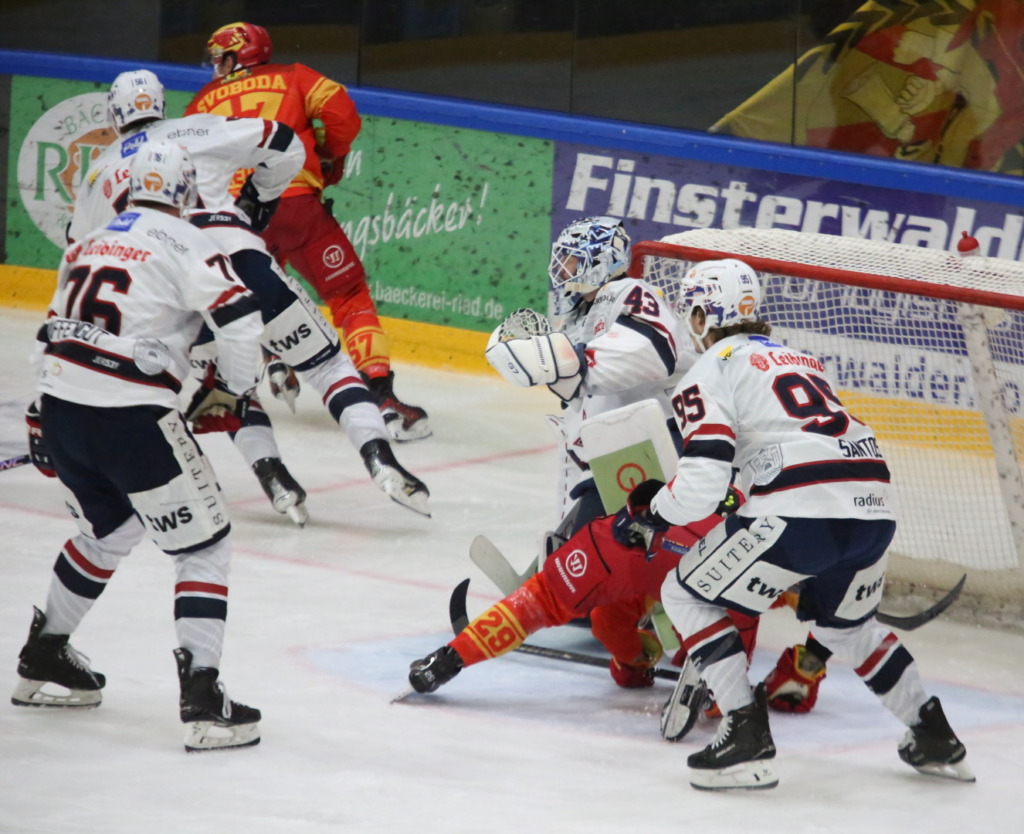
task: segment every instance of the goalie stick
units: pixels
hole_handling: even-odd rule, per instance
[[[551,659],[604,668],[608,667],[610,658],[564,650],[549,648],[525,643],[514,649],[520,653],[534,655]],[[453,631],[457,635],[470,624],[466,609],[467,596],[470,579],[465,579],[456,586],[451,595],[449,606],[449,613]],[[653,671],[654,677],[675,681],[679,679],[679,673],[672,670],[655,667]]]

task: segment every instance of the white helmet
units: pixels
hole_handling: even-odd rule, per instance
[[[196,203],[196,170],[188,151],[179,145],[167,142],[146,142],[134,153],[129,164],[130,179],[129,188],[129,198],[133,203],[153,202],[174,207],[183,212],[194,207]]]
[[[123,133],[125,128],[141,120],[163,119],[165,114],[165,95],[164,88],[158,77],[151,71],[140,69],[122,73],[115,79],[108,94],[108,116],[118,134]]]
[[[738,259],[721,259],[701,262],[689,270],[682,282],[676,305],[676,314],[687,323],[693,336],[700,343],[711,328],[723,328],[745,321],[756,322],[761,299],[761,290],[757,273],[750,267]],[[694,310],[700,308],[704,313],[704,326],[700,332],[694,331],[694,323],[691,317]]]
[[[619,219],[606,216],[585,218],[575,221],[563,229],[553,245],[548,272],[552,287],[557,292],[564,289],[565,294],[585,294],[598,289],[609,281],[624,274],[630,262],[630,239]]]

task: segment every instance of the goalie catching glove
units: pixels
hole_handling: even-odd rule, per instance
[[[216,368],[212,363],[200,387],[195,393],[184,416],[191,425],[191,429],[194,434],[221,432],[237,432],[241,427],[249,406],[250,394],[237,395],[230,391],[216,373]]]
[[[559,331],[523,337],[508,338],[504,322],[491,335],[485,350],[485,356],[490,365],[506,380],[521,387],[530,387],[541,384],[547,384],[550,390],[564,401],[570,401],[577,395],[586,375],[587,367],[582,346],[574,346],[567,336]]]

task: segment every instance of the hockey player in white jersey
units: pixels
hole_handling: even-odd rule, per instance
[[[696,357],[688,342],[679,343],[677,318],[660,292],[642,280],[626,277],[631,251],[629,237],[618,218],[600,216],[579,219],[566,226],[554,241],[548,273],[560,307],[569,307],[551,329],[541,326],[532,335],[508,332],[512,323],[508,319],[492,333],[486,351],[487,360],[505,379],[524,387],[545,383],[564,405],[557,425],[563,440],[559,473],[560,527],[555,546],[592,519],[605,513],[600,496],[581,455],[580,425],[585,418],[652,397],[663,402],[667,421],[670,417],[667,393]]]
[[[186,724],[185,745],[190,752],[258,744],[260,711],[230,700],[219,678],[227,609],[230,527],[228,508],[215,474],[176,405],[189,369],[188,349],[203,326],[209,327],[217,343],[222,387],[243,400],[258,382],[260,317],[257,299],[244,285],[211,239],[180,216],[195,203],[195,170],[186,151],[174,144],[153,142],[139,149],[131,158],[126,211],[69,247],[63,255],[49,317],[39,332],[39,403],[29,414],[33,460],[56,473],[79,532],[63,545],[54,565],[45,610],[36,609],[18,667],[19,680],[12,697],[14,705],[41,707],[98,707],[106,680],[67,642],[109,582],[123,558],[147,535],[175,563],[174,621],[179,647],[175,650],[181,694],[180,719]]]
[[[795,583],[802,582],[800,616],[813,621],[812,634],[822,645],[849,661],[869,689],[910,729],[898,748],[900,758],[920,771],[973,782],[963,745],[951,730],[938,699],[926,694],[913,658],[897,636],[875,620],[885,578],[886,550],[896,530],[889,471],[872,430],[842,406],[818,359],[772,341],[770,325],[759,318],[760,286],[756,273],[748,268],[691,272],[680,296],[680,311],[701,356],[676,387],[672,401],[684,442],[684,452],[669,485],[647,482],[634,490],[623,518],[634,530],[656,530],[706,517],[738,468],[737,484],[748,501],[684,556],[664,582],[660,598],[724,715],[713,743],[689,757],[691,784],[701,789],[770,788],[777,784],[764,684],[752,691],[740,638],[723,608],[758,616]]]
[[[398,504],[429,517],[427,486],[396,461],[382,416],[333,329],[302,287],[279,268],[257,233],[266,225],[279,197],[305,160],[305,147],[287,125],[259,119],[231,119],[210,114],[198,114],[178,119],[166,119],[164,88],[155,74],[144,69],[119,74],[108,95],[110,120],[120,137],[99,156],[77,197],[70,236],[112,217],[122,200],[126,166],[132,155],[148,141],[170,140],[188,148],[197,167],[199,208],[189,216],[193,224],[207,231],[229,257],[235,270],[259,300],[264,326],[261,342],[267,351],[279,357],[319,394],[329,413],[346,434],[378,488]],[[255,398],[244,413],[234,414],[231,400],[208,384],[212,376],[204,374],[205,383],[188,412],[196,431],[228,430],[278,512],[287,513],[298,525],[309,518],[304,505],[306,494],[282,464],[267,416]],[[227,189],[236,170],[252,168],[252,172],[234,203]],[[199,364],[213,360],[200,349],[193,354]]]

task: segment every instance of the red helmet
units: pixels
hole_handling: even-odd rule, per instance
[[[220,69],[224,56],[228,53],[235,54],[235,69],[252,67],[269,62],[272,54],[272,45],[269,35],[263,27],[245,22],[238,22],[222,26],[212,34],[207,43],[206,62],[213,66],[215,78],[226,74]]]

